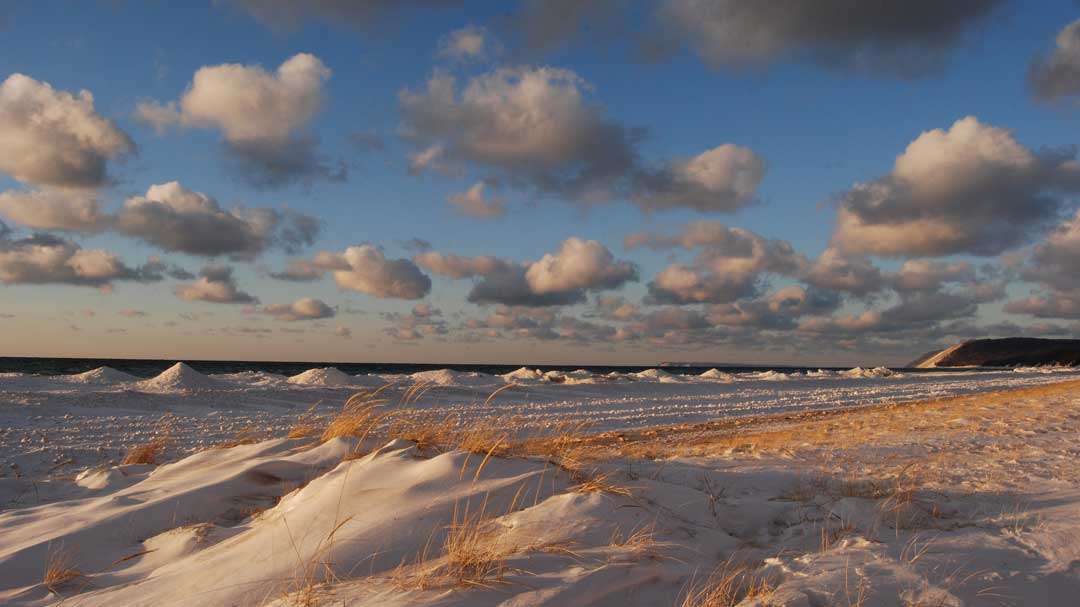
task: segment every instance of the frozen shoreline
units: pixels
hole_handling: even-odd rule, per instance
[[[430,389],[413,405],[463,417],[480,414],[512,416],[523,429],[548,425],[552,420],[585,425],[593,432],[700,422],[722,417],[772,414],[917,400],[991,390],[1036,386],[1080,377],[1080,369],[1032,369],[914,374],[893,373],[885,369],[855,369],[839,372],[729,374],[713,370],[698,376],[673,375],[658,369],[632,374],[593,375],[585,371],[547,374],[524,368],[502,376],[439,370],[406,375],[350,376],[334,369],[312,369],[289,378],[261,372],[206,376],[184,365],[177,365],[154,378],[142,379],[106,368],[70,376],[0,374],[0,475],[37,477],[49,474],[69,474],[91,466],[116,462],[127,447],[148,440],[165,415],[174,420],[170,448],[173,457],[224,442],[240,433],[256,431],[262,437],[283,436],[301,413],[316,405],[319,412],[333,411],[356,391],[394,384],[386,393],[391,407],[409,387],[422,383]],[[485,408],[478,407],[490,393],[514,383]]]
[[[731,605],[946,605],[1065,604],[1080,591],[1080,466],[1080,386],[1043,384],[1039,387],[890,407],[858,408],[790,426],[762,427],[733,436],[724,434],[595,451],[569,443],[550,452],[495,455],[482,443],[473,450],[422,448],[404,439],[276,438],[225,448],[205,449],[163,465],[104,466],[77,476],[40,481],[0,478],[0,603],[28,607],[51,605],[370,606],[514,605],[519,607],[676,605],[693,588],[734,572]],[[195,382],[220,397],[228,380],[188,376],[181,370],[157,383]],[[881,382],[906,378],[834,379],[768,383]],[[60,568],[68,577],[47,583],[42,572]],[[688,385],[653,382],[656,390]],[[1069,372],[1042,376],[1075,379]]]

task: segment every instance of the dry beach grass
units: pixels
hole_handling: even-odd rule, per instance
[[[154,465],[162,462],[171,437],[173,433],[173,420],[166,416],[159,421],[153,432],[155,436],[146,442],[134,445],[128,449],[121,461],[121,465],[146,464]]]
[[[1080,381],[1048,386],[843,410],[734,419],[629,432],[590,433],[587,427],[562,422],[524,434],[491,404],[514,388],[503,388],[468,418],[414,406],[430,385],[387,387],[359,392],[332,413],[302,413],[280,449],[307,462],[291,478],[282,462],[235,476],[247,482],[235,498],[249,504],[258,491],[259,517],[212,514],[222,498],[205,504],[195,521],[204,531],[192,545],[193,557],[229,551],[247,534],[277,533],[270,555],[286,564],[246,581],[263,589],[258,605],[494,604],[513,595],[521,605],[552,605],[582,595],[572,588],[606,588],[596,596],[626,596],[627,605],[702,607],[800,604],[797,598],[811,593],[821,605],[1021,605],[1072,587],[1056,578],[1076,550],[1052,538],[1080,536],[1080,524],[1052,509],[1080,489]],[[136,571],[161,548],[146,539],[193,522],[174,511],[171,517],[116,551],[125,558],[74,563],[73,552],[46,551],[42,587],[87,599],[140,588],[108,585],[123,570]],[[266,448],[245,436],[193,457],[246,462],[244,451]],[[143,463],[160,463],[169,435],[164,429],[136,450]],[[218,584],[202,591],[231,596],[231,585]],[[1004,577],[1001,562],[1024,575]],[[374,544],[364,532],[375,524]]]
[[[51,592],[56,593],[67,587],[74,585],[83,580],[85,576],[77,567],[76,550],[59,546],[49,546],[42,581],[43,585]]]
[[[704,423],[647,429],[628,432],[601,433],[578,439],[579,448],[588,449],[598,456],[659,457],[710,455],[721,453],[746,453],[787,452],[808,447],[843,449],[877,442],[884,438],[894,440],[934,435],[941,429],[955,434],[978,433],[1001,435],[1026,427],[1054,421],[1069,411],[1058,411],[1062,399],[1080,393],[1080,381],[1067,381],[1046,386],[996,391],[926,400],[778,415],[729,418]]]
[[[1030,435],[1045,427],[1076,431],[1080,413],[1075,396],[1080,392],[1080,381],[1057,385],[835,411],[733,420],[629,433],[577,434],[566,428],[550,435],[511,440],[512,419],[482,418],[472,424],[402,408],[397,414],[389,435],[414,441],[423,449],[461,449],[489,457],[541,457],[554,463],[574,481],[571,492],[608,494],[634,500],[634,492],[612,468],[619,462],[638,459],[709,458],[731,461],[779,457],[800,470],[799,480],[775,498],[819,507],[826,502],[848,499],[870,502],[876,514],[870,523],[829,516],[810,522],[820,539],[817,550],[824,555],[854,538],[940,529],[942,520],[952,517],[935,489],[956,482],[982,484],[991,479],[1005,487],[1015,478],[1007,468],[1016,463],[1010,448],[1022,451]],[[484,507],[477,513],[455,516],[441,554],[441,575],[459,585],[486,586],[502,581],[506,556],[522,549],[506,545]],[[760,565],[737,560],[731,555],[706,577],[693,580],[683,594],[681,606],[732,606],[750,600],[766,603],[777,580],[759,570]],[[666,544],[654,539],[651,529],[642,528],[623,539],[618,531],[610,542],[614,546],[661,556]],[[864,605],[868,592],[866,580],[851,582],[852,573],[845,568],[843,586],[835,593],[836,604]],[[900,558],[910,566],[926,553],[927,547],[918,548],[918,535],[909,539]],[[430,568],[427,574],[411,578],[411,587],[423,589],[435,586]],[[1067,459],[1051,475],[1066,479],[1076,460]],[[428,550],[415,558],[414,569],[423,570]],[[1016,534],[1023,532],[1022,516],[1011,517]],[[962,576],[954,572],[942,580],[957,584]],[[987,462],[1000,473],[987,480]],[[964,463],[981,461],[977,472]],[[719,499],[709,487],[710,504]],[[407,577],[398,572],[399,588]],[[913,601],[904,604],[931,604]]]

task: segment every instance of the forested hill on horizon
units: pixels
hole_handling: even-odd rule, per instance
[[[929,352],[912,361],[908,366],[918,368],[976,366],[991,367],[1058,365],[1057,366],[1080,366],[1080,340],[1011,337],[996,339],[980,339],[967,341],[943,350]]]

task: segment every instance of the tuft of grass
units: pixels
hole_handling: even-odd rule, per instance
[[[455,441],[455,446],[470,453],[481,454],[488,456],[503,457],[511,455],[511,429],[521,427],[520,420],[512,416],[485,416],[458,426],[461,430]]]
[[[415,556],[411,563],[404,558],[394,570],[391,575],[392,584],[398,590],[404,591],[411,590],[418,590],[422,591],[437,586],[439,581],[438,568],[426,566],[435,534],[434,529],[424,546]]]
[[[130,447],[121,461],[121,465],[142,464],[148,464],[155,465],[159,463],[164,455],[174,430],[173,419],[166,417],[160,420],[154,430],[154,438],[147,442]]]
[[[900,529],[915,529],[925,526],[933,520],[944,516],[937,504],[919,493],[927,474],[925,461],[915,460],[904,465],[890,482],[885,499],[878,506],[881,519],[891,519],[890,525],[898,534]]]
[[[487,457],[546,457],[569,471],[579,469],[590,455],[579,437],[587,425],[579,422],[559,422],[541,427],[528,423],[522,417],[492,413],[486,408],[494,399],[518,384],[508,384],[493,391],[483,402],[476,405],[480,413],[474,415],[450,414],[418,408],[416,403],[437,386],[426,381],[405,388],[396,405],[391,407],[383,392],[393,384],[388,384],[376,390],[360,392],[350,397],[338,412],[332,415],[316,415],[314,406],[301,415],[290,431],[289,438],[300,438],[318,435],[321,441],[341,436],[359,437],[378,436],[390,439],[401,439],[415,443],[419,452],[458,449]],[[529,436],[521,438],[527,427]]]
[[[616,495],[628,498],[633,498],[633,493],[629,488],[611,483],[608,479],[611,477],[612,473],[610,472],[586,476],[581,471],[577,471],[573,476],[575,480],[580,481],[577,485],[570,487],[569,491],[580,493],[602,493],[612,495]]]
[[[417,450],[422,452],[435,451],[448,446],[453,442],[452,438],[456,432],[457,419],[451,415],[440,416],[430,411],[413,411],[406,414],[398,414],[391,419],[387,432],[390,438],[394,438],[411,441],[416,444]]]
[[[349,398],[336,415],[330,419],[320,437],[321,442],[340,437],[354,437],[362,439],[372,432],[375,428],[389,413],[381,408],[387,402],[378,396],[379,391],[358,393]]]
[[[586,434],[590,426],[589,422],[562,420],[531,432],[529,437],[519,441],[515,446],[515,451],[522,455],[548,458],[561,467],[568,469],[580,467],[590,460],[597,459],[597,449],[587,444],[581,437]]]
[[[692,579],[679,605],[681,607],[733,607],[746,599],[766,598],[774,592],[773,580],[769,576],[757,574],[757,568],[745,562],[736,560],[733,555],[718,566],[709,577],[700,582]]]
[[[394,384],[388,383],[375,390],[366,390],[358,392],[349,397],[338,412],[331,415],[315,413],[322,401],[318,401],[298,416],[297,420],[290,429],[286,437],[296,439],[318,436],[320,441],[324,441],[343,436],[363,437],[370,433],[387,413],[381,409],[388,401],[380,395]]]
[[[429,392],[435,389],[438,385],[428,381],[422,381],[414,384],[405,390],[401,398],[400,405],[403,407],[410,407],[416,403]],[[389,385],[384,387],[389,387]]]
[[[323,588],[325,584],[340,581],[334,569],[332,554],[335,534],[353,518],[351,516],[338,522],[325,538],[321,539],[308,559],[303,559],[286,519],[282,518],[297,562],[292,577],[282,580],[281,596],[287,603],[301,607],[317,607],[321,604],[323,596]]]
[[[715,487],[708,475],[703,473],[701,479],[701,492],[705,494],[707,501],[707,505],[710,513],[715,519],[718,515],[718,506],[724,498],[727,491],[727,487]]]
[[[324,597],[323,587],[328,583],[335,583],[340,581],[334,566],[333,554],[334,544],[337,532],[353,519],[353,514],[342,519],[341,510],[350,469],[346,469],[339,491],[334,517],[334,525],[325,537],[319,540],[308,560],[303,558],[285,516],[281,519],[288,535],[293,552],[296,558],[296,565],[292,578],[282,580],[281,593],[286,602],[304,607],[318,607]]]
[[[537,550],[574,554],[568,544],[548,544],[519,547],[509,542],[498,521],[498,517],[489,512],[488,504],[490,495],[485,495],[478,508],[472,508],[470,498],[463,503],[456,502],[450,523],[446,525],[441,554],[437,561],[428,560],[436,537],[444,528],[436,527],[421,550],[409,564],[403,559],[392,575],[393,585],[400,590],[424,590],[437,587],[476,587],[491,588],[498,584],[506,583],[504,577],[507,572],[520,570],[508,568],[506,562],[509,557],[522,551]],[[507,508],[506,513],[515,512],[526,487],[524,482],[518,489]]]
[[[821,492],[821,487],[817,484],[800,478],[795,484],[780,494],[776,499],[782,501],[786,501],[806,503],[813,502]]]
[[[831,549],[842,540],[856,533],[857,529],[853,523],[839,516],[838,524],[834,527],[830,523],[832,516],[831,514],[826,520],[826,524],[821,527],[820,534],[820,552],[824,553]]]
[[[550,459],[567,468],[575,467],[580,463],[574,450],[587,423],[561,421],[545,425],[530,422],[519,416],[494,414],[488,410],[488,405],[502,393],[519,386],[515,384],[508,384],[495,390],[481,403],[475,405],[480,414],[470,415],[448,414],[415,408],[415,403],[433,387],[423,383],[410,387],[403,395],[400,407],[394,411],[385,430],[387,437],[415,442],[419,451],[457,449],[490,457],[542,457]]]
[[[489,404],[500,394],[505,391],[519,387],[520,385],[515,383],[511,383],[503,386],[495,390],[487,397],[482,406],[486,407]]]
[[[843,605],[846,607],[863,607],[868,599],[869,589],[869,583],[867,579],[860,576],[858,582],[853,589],[850,577],[850,560],[845,561],[844,578],[844,586],[842,590]],[[839,591],[833,598],[834,604],[841,605],[840,600]]]
[[[838,494],[843,497],[848,497],[866,499],[881,499],[889,497],[892,493],[888,484],[872,479],[857,478],[850,474],[849,477],[840,481],[837,488]]]
[[[454,415],[440,415],[434,412],[404,409],[396,411],[387,429],[387,436],[414,442],[420,451],[458,449],[471,453],[497,457],[520,455],[512,440],[512,430],[522,426],[521,420],[513,416],[487,415],[465,418]]]
[[[669,543],[661,542],[655,538],[655,525],[641,526],[628,534],[623,534],[620,529],[615,529],[609,542],[610,547],[619,548],[622,554],[632,556],[635,560],[646,559],[659,559],[664,557],[663,548],[670,547]]]
[[[1030,515],[1027,507],[1021,503],[1017,503],[1011,508],[1003,508],[1000,515],[996,519],[992,519],[992,522],[998,525],[1002,531],[1015,537],[1020,537],[1023,533],[1034,530],[1039,530],[1045,526],[1045,521],[1039,516],[1034,516]]]
[[[315,409],[320,405],[322,401],[318,401],[298,416],[297,420],[290,429],[286,437],[292,439],[306,438],[318,434],[322,428],[325,422],[315,413]]]
[[[86,576],[77,568],[75,551],[61,546],[56,548],[50,545],[47,553],[45,567],[42,582],[50,592],[57,593],[62,589],[70,586],[77,582],[84,581]]]
[[[445,562],[443,574],[458,586],[492,587],[495,583],[501,583],[506,569],[505,558],[515,551],[503,541],[493,517],[487,516],[487,497],[477,512],[470,513],[468,502],[461,510],[456,506],[452,521],[448,528],[443,548]]]
[[[423,548],[410,563],[403,560],[392,574],[393,585],[400,590],[422,590],[457,586],[491,588],[504,582],[504,576],[508,570],[505,559],[517,552],[516,548],[506,543],[494,518],[486,513],[486,499],[480,510],[470,511],[468,503],[463,507],[456,506],[452,520],[447,526],[440,557],[437,561],[432,561],[430,555],[436,533],[434,530]]]
[[[143,464],[149,464],[154,465],[158,464],[164,453],[167,443],[166,439],[162,438],[155,438],[152,441],[131,447],[125,454],[121,462],[122,465]]]

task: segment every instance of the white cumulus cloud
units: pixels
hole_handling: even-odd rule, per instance
[[[993,255],[1024,243],[1056,221],[1064,204],[1060,193],[1078,191],[1080,170],[1071,151],[1053,150],[1036,153],[1021,145],[1009,130],[981,123],[975,116],[956,121],[948,130],[936,129],[922,133],[896,160],[892,172],[876,181],[857,184],[841,197],[833,244],[844,251],[889,256],[937,256],[955,254]]]
[[[369,243],[349,247],[341,253],[320,252],[312,262],[294,262],[291,268],[302,274],[323,271],[330,271],[336,283],[341,288],[382,298],[419,299],[430,293],[431,281],[410,259],[388,259],[380,248]]]
[[[611,252],[598,241],[572,237],[563,241],[558,252],[545,254],[541,259],[529,265],[524,276],[532,292],[541,295],[548,293],[566,292],[581,289],[614,289],[637,278],[637,267],[629,262],[616,260]]]
[[[224,304],[255,304],[259,302],[258,298],[239,289],[230,267],[221,265],[208,265],[201,270],[198,280],[192,283],[178,285],[175,289],[175,294],[181,299],[188,301],[199,301]]]
[[[48,84],[22,74],[12,74],[0,84],[0,141],[0,170],[27,184],[74,187],[95,187],[107,182],[107,161],[133,151],[135,147],[130,138],[111,121],[103,117],[95,111],[93,95],[85,90],[75,94],[55,89]]]
[[[11,190],[0,193],[0,213],[12,221],[26,227],[43,230],[55,230],[79,232],[99,232],[109,227],[112,218],[101,210],[98,193],[91,189],[46,187],[34,190]]]
[[[644,173],[639,180],[641,185],[634,197],[642,207],[651,210],[676,207],[688,207],[702,212],[721,211],[733,211],[746,205],[756,198],[757,188],[765,173],[765,163],[752,149],[732,144],[723,144],[689,159],[674,162],[663,170]]]
[[[317,57],[306,52],[287,59],[273,73],[258,65],[225,64],[201,67],[194,75],[192,81],[178,102],[142,101],[137,106],[136,117],[161,131],[172,125],[202,128],[214,128],[222,132],[228,149],[239,162],[246,178],[257,186],[276,186],[298,179],[310,179],[314,177],[340,178],[344,175],[318,158],[315,141],[305,130],[322,105],[324,83],[330,78],[331,70]]]
[[[320,229],[319,220],[301,213],[261,208],[244,208],[226,211],[211,197],[203,193],[189,190],[176,181],[151,186],[144,195],[127,199],[116,216],[115,227],[118,231],[141,239],[165,250],[204,256],[230,255],[238,258],[251,259],[273,245],[288,251],[294,251],[313,243]]]
[[[335,310],[320,299],[305,297],[297,300],[290,304],[270,304],[258,309],[257,312],[271,316],[277,320],[286,321],[293,321],[323,319],[335,316]]]

